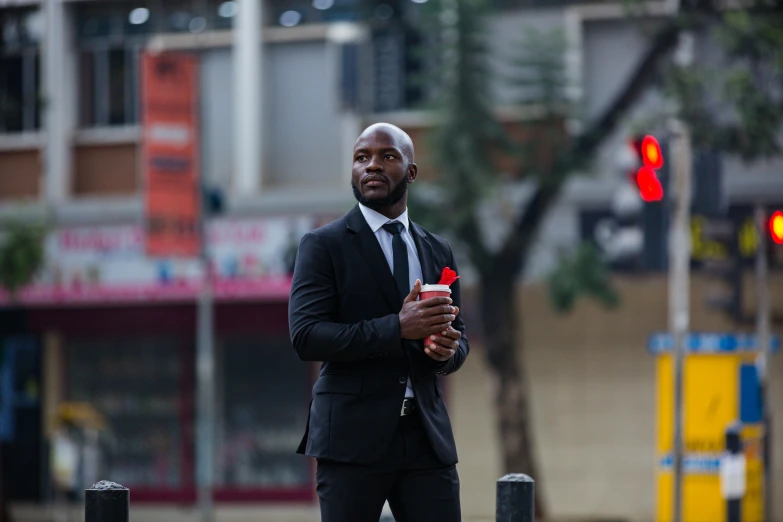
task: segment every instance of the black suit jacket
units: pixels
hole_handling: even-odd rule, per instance
[[[457,454],[451,425],[437,376],[453,373],[463,365],[469,351],[462,318],[458,315],[452,326],[463,334],[459,342],[459,350],[445,363],[436,362],[423,352],[423,341],[401,340],[398,315],[402,300],[397,291],[392,273],[379,243],[357,205],[346,216],[307,234],[300,241],[289,302],[289,326],[293,346],[300,360],[323,362],[319,376],[313,388],[307,427],[297,452],[320,458],[352,463],[369,464],[381,458],[387,450],[399,420],[408,375],[412,384],[423,423],[437,457],[445,465],[457,463]],[[458,269],[448,242],[411,222],[410,229],[417,248],[425,284],[437,284],[443,267]],[[460,307],[460,289],[458,280],[451,286],[453,304]]]

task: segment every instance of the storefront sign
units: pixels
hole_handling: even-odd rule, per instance
[[[47,237],[45,266],[36,283],[21,291],[21,299],[28,304],[119,303],[161,301],[193,301],[203,279],[199,260],[175,257],[155,258],[146,256],[144,229],[139,225],[69,228],[55,231]],[[217,299],[286,299],[290,288],[290,279],[299,241],[303,234],[332,219],[305,216],[242,220],[216,220],[207,228],[208,248],[215,275],[214,292]]]
[[[197,105],[198,101],[196,60],[187,54],[167,53],[157,55],[143,54],[141,102],[143,136],[142,141],[142,164],[146,205],[146,250],[149,256],[166,257],[196,257],[200,252],[199,214],[201,210],[201,194],[199,176]]]

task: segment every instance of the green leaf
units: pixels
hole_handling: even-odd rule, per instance
[[[571,311],[573,307],[580,297],[592,298],[607,309],[615,308],[619,303],[619,297],[611,282],[610,271],[597,250],[591,243],[583,242],[574,252],[560,259],[559,265],[547,276],[550,300],[555,310],[564,313]]]
[[[11,220],[0,225],[0,286],[10,294],[13,300],[16,296],[18,291],[30,283],[34,278],[44,263],[44,242],[47,228],[43,225],[15,220]]]

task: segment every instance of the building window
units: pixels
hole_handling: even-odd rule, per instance
[[[287,337],[265,336],[262,341],[257,337],[226,338],[222,344],[221,369],[219,373],[223,381],[219,393],[219,439],[217,447],[217,486],[224,489],[297,489],[306,487],[311,483],[308,461],[295,453],[305,427],[312,379],[310,366],[302,363],[295,357]]]
[[[287,27],[292,27],[300,25],[336,22],[353,22],[362,20],[366,15],[361,9],[361,2],[357,0],[272,0],[269,4],[269,19],[266,24]]]
[[[80,124],[84,127],[135,125],[139,123],[139,84],[140,80],[139,57],[151,35],[165,33],[200,33],[207,30],[230,29],[238,8],[236,1],[214,0],[149,0],[128,2],[102,2],[98,4],[81,4],[77,6],[77,30],[80,52]]]
[[[84,47],[80,53],[80,124],[85,127],[131,125],[139,122],[138,100],[139,62],[141,47],[129,45],[105,46],[98,45]]]
[[[40,55],[39,44],[42,26],[41,12],[37,9],[7,9],[0,12],[0,89],[0,133],[25,132],[34,131],[40,127],[40,112],[41,108]]]
[[[102,467],[103,474],[124,485],[141,488],[178,489],[190,481],[190,474],[183,468],[188,445],[184,434],[190,430],[191,416],[185,398],[190,391],[184,386],[186,373],[181,356],[180,343],[175,340],[149,339],[118,339],[68,342],[68,396],[71,401],[89,402],[105,416],[109,430],[108,444]]]

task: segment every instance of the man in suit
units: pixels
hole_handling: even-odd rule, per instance
[[[438,378],[459,370],[470,351],[459,310],[460,290],[458,281],[451,285],[452,296],[418,299],[422,282],[436,284],[444,267],[458,268],[448,243],[409,220],[407,209],[407,188],[417,177],[413,145],[408,135],[394,125],[375,124],[364,131],[354,145],[351,186],[358,203],[346,216],[306,234],[300,241],[289,302],[289,324],[293,347],[301,360],[322,362],[319,378],[314,385],[306,431],[297,452],[317,458],[317,489],[323,522],[377,522],[387,499],[397,522],[457,522],[461,521],[456,446]],[[432,348],[423,346],[425,337],[434,340]]]

